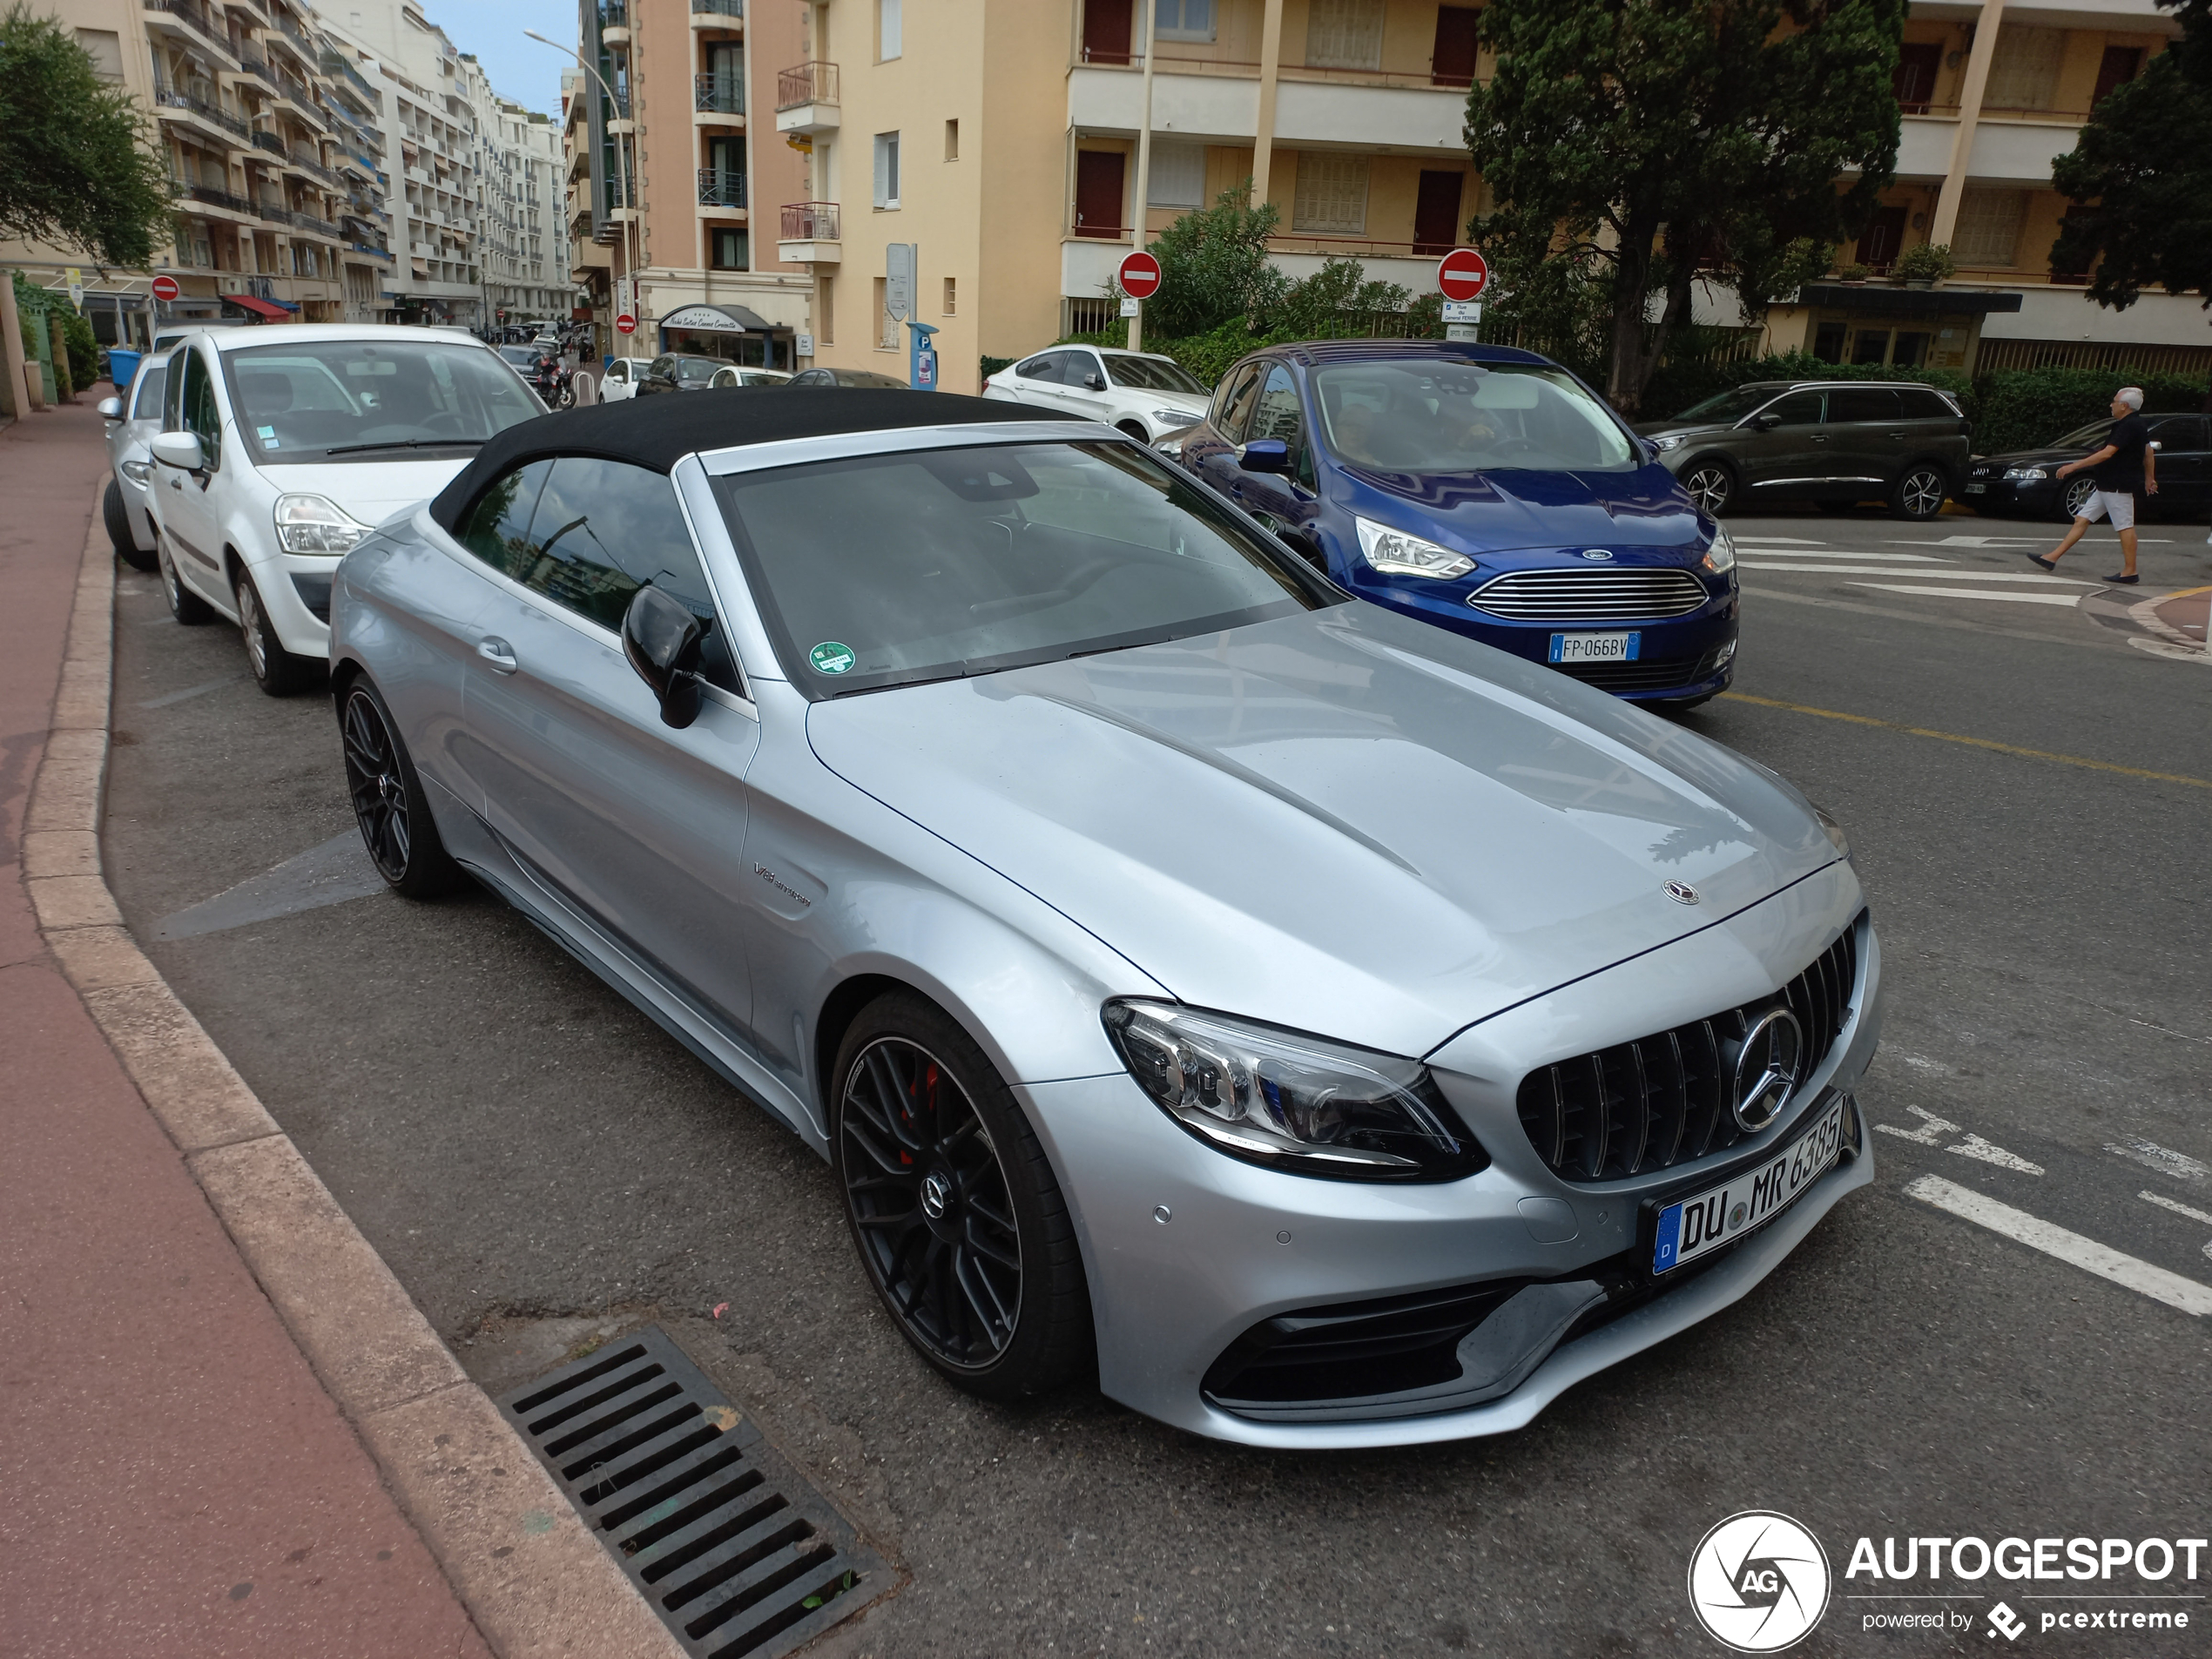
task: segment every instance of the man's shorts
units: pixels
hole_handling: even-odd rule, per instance
[[[2078,516],[2086,521],[2094,523],[2108,516],[2114,530],[2132,529],[2134,526],[2135,500],[2132,493],[2108,492],[2100,488],[2090,494],[2078,513]]]

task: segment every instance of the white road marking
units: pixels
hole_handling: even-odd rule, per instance
[[[2180,1203],[2160,1193],[2147,1190],[2138,1193],[2140,1198],[2154,1205],[2208,1224],[2212,1224],[2212,1214]]]
[[[1907,1111],[1924,1120],[1924,1126],[1919,1130],[1912,1130],[1882,1123],[1874,1126],[1878,1131],[1923,1145],[1933,1146],[1946,1134],[1964,1133],[1962,1127],[1940,1118],[1918,1106],[1906,1106]]]
[[[1817,560],[1846,557],[1853,560],[1952,566],[1954,562],[1937,558],[1929,555],[1847,551],[1835,549],[1821,550],[1746,548],[1738,543],[1737,553],[1743,558],[1781,558],[1793,560]],[[1793,568],[1777,566],[1767,568]]]
[[[1964,1135],[1963,1143],[1943,1149],[1946,1151],[2011,1170],[2039,1177],[2046,1173],[2042,1167],[2021,1158],[1917,1106],[1907,1106],[1905,1109],[1923,1120],[1923,1126],[1915,1131],[1884,1123],[1874,1124],[1876,1130],[1923,1146],[1935,1146],[1947,1135]]]
[[[2073,606],[2077,604],[2077,597],[2040,593],[2019,593],[1984,590],[1925,587],[1861,582],[1850,584],[1881,590],[1927,596]]]
[[[2006,570],[1993,570],[1949,566],[1940,569],[1888,569],[1858,564],[1750,565],[1749,561],[1740,561],[1751,568],[1834,572],[1901,578],[1952,581],[1963,580],[2015,585],[2097,587],[2103,584],[2071,578]]]
[[[1953,535],[1932,540],[1912,538],[1886,538],[1892,545],[1948,546],[2006,548],[2016,544],[2055,544],[2054,536],[2049,535],[2036,536],[1998,536],[1967,535]],[[2165,538],[2140,537],[2142,543],[2161,543]]]
[[[2182,1179],[2198,1183],[2212,1173],[2212,1168],[2194,1158],[2139,1138],[2130,1137],[2119,1143],[2106,1143],[2105,1150],[2134,1161],[2160,1173]]]
[[[1827,545],[1825,542],[1820,540],[1778,536],[1762,536],[1754,538],[1760,543],[1817,547]],[[1743,542],[1739,540],[1738,545],[1742,545]]]
[[[1968,1133],[1963,1143],[1945,1149],[1950,1153],[1971,1158],[2014,1171],[2040,1177],[2045,1173],[2042,1167],[2017,1157],[1977,1136]]]
[[[2116,1251],[2106,1245],[1936,1177],[1924,1176],[1905,1185],[1905,1194],[2051,1257],[2197,1318],[2212,1316],[2212,1288]]]

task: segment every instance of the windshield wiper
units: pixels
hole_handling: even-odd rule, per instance
[[[332,447],[323,451],[326,455],[404,448],[440,448],[462,446],[480,447],[488,442],[488,438],[455,436],[387,441]]]

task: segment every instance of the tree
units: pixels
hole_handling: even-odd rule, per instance
[[[100,79],[93,60],[69,30],[17,1],[0,18],[0,235],[77,249],[101,266],[145,266],[170,233],[172,189],[164,163],[155,151],[152,120],[125,88]]]
[[[2055,270],[2094,271],[2088,292],[2101,305],[2123,310],[2155,284],[2173,293],[2203,293],[2212,308],[2212,0],[2189,0],[2181,7],[2184,33],[2179,43],[2151,59],[2141,74],[2105,97],[2080,131],[2075,150],[2054,159],[2054,183],[2071,200],[2051,256]]]
[[[1602,283],[1608,317],[1608,396],[1632,414],[1669,334],[1689,320],[1695,284],[1702,274],[1728,284],[1751,313],[1824,267],[1831,245],[1858,233],[1892,179],[1901,122],[1892,84],[1906,0],[1492,0],[1480,15],[1483,38],[1498,53],[1495,78],[1470,92],[1467,134],[1473,158],[1498,206],[1477,237],[1500,253],[1504,274],[1524,279],[1553,259],[1569,262],[1553,308],[1571,314],[1574,281]],[[1647,320],[1653,295],[1665,300],[1656,325]]]
[[[1271,204],[1251,206],[1250,181],[1221,193],[1213,207],[1187,213],[1174,221],[1150,245],[1163,270],[1159,292],[1146,302],[1146,330],[1172,338],[1207,334],[1232,320],[1261,317],[1278,303],[1289,284],[1267,259],[1266,240],[1279,226],[1279,211]]]

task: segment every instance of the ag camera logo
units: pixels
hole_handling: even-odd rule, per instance
[[[1817,1625],[1831,1600],[1831,1572],[1824,1549],[1810,1531],[1792,1518],[1773,1512],[1749,1511],[1729,1517],[1708,1531],[1693,1553],[1689,1573],[1689,1602],[1701,1624],[1716,1641],[1738,1652],[1757,1654],[1778,1652],[1797,1642]]]

